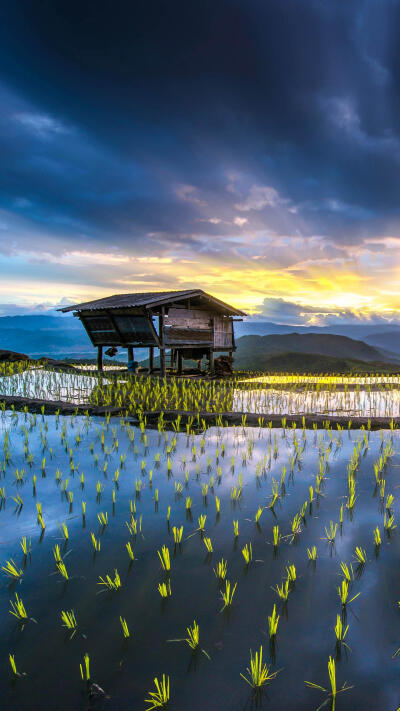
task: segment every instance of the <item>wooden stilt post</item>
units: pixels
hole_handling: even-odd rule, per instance
[[[151,346],[149,348],[149,369],[150,373],[152,373],[154,369],[154,348],[155,347]]]
[[[165,310],[163,306],[161,308],[161,313],[159,317],[159,329],[160,351],[160,368],[161,376],[165,378],[166,372],[165,350],[164,331],[164,316]]]
[[[183,371],[183,362],[182,351],[180,350],[178,350],[178,375],[182,375]]]
[[[166,373],[166,366],[165,355],[165,351],[164,347],[161,347],[160,350],[160,368],[161,376],[164,377],[165,377]]]
[[[134,351],[133,346],[128,346],[127,350],[128,360],[129,361],[133,361],[134,359]]]
[[[99,371],[103,371],[103,346],[101,345],[98,346],[97,359],[97,367]]]
[[[213,374],[214,372],[214,353],[212,349],[210,349],[209,362],[209,370],[210,374]]]

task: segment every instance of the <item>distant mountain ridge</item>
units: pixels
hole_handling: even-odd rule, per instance
[[[253,370],[268,368],[267,360],[275,354],[282,353],[307,353],[322,356],[353,359],[368,362],[378,361],[394,362],[400,355],[400,326],[377,324],[334,327],[345,333],[331,333],[332,327],[295,327],[250,319],[235,324],[236,343],[238,348],[235,357],[235,367]],[[72,357],[95,358],[95,351],[80,321],[68,315],[39,314],[0,317],[0,349],[23,352],[35,358],[46,356],[58,358]],[[147,357],[147,352],[138,350],[138,359]],[[120,354],[121,360],[126,360],[126,352],[122,348]]]
[[[94,350],[85,330],[78,319],[64,316],[36,315],[10,316],[0,317],[0,348],[25,353],[33,357],[38,357],[46,355],[60,357],[71,355],[93,356]]]
[[[393,323],[381,324],[366,323],[346,324],[339,324],[324,326],[308,326],[281,324],[262,320],[258,321],[253,318],[249,318],[235,324],[235,332],[238,338],[247,335],[267,335],[296,333],[306,333],[327,334],[347,336],[354,339],[367,341],[371,338],[378,337],[386,333],[395,334],[400,334],[400,324]]]
[[[339,358],[331,356],[317,354],[290,352],[284,352],[278,354],[267,356],[263,361],[262,372],[275,373],[314,374],[323,374],[378,373],[398,373],[400,369],[398,364],[377,362],[373,361],[362,361],[357,359]]]
[[[390,361],[395,362],[399,360],[395,354],[388,354],[375,347],[363,342],[343,336],[330,334],[308,333],[306,334],[294,332],[287,334],[277,334],[265,336],[254,335],[244,336],[236,341],[237,349],[235,356],[235,369],[244,369],[265,370],[270,357],[278,354],[297,353],[358,360],[366,362],[384,362]]]

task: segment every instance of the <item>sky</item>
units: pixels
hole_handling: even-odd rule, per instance
[[[116,293],[173,289],[201,288],[261,319],[306,324],[398,320],[400,312],[400,52],[398,46],[400,3],[396,0],[173,0],[99,1],[95,3],[23,0],[0,6],[0,314],[34,312]]]

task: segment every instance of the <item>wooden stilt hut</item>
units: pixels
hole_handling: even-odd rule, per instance
[[[234,322],[247,314],[219,300],[200,289],[192,290],[136,293],[115,295],[58,309],[64,313],[71,312],[82,322],[92,343],[97,349],[98,370],[103,370],[103,347],[127,348],[128,362],[134,362],[134,348],[147,348],[149,353],[149,372],[159,372],[164,376],[167,371],[182,374],[185,359],[200,361],[205,355],[208,360],[208,371],[214,373],[214,354],[228,353],[231,357],[235,349]],[[155,368],[155,351],[159,351],[159,368]]]

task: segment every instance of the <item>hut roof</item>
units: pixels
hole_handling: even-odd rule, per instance
[[[149,308],[164,305],[186,299],[191,298],[202,301],[204,305],[208,304],[218,310],[232,315],[245,316],[246,314],[240,310],[223,302],[200,289],[194,290],[172,291],[146,292],[141,292],[125,294],[120,294],[81,303],[58,309],[64,313],[74,311],[93,311],[97,310],[136,307],[141,306],[145,308]]]

